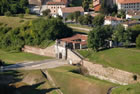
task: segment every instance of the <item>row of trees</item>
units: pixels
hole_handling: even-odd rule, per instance
[[[29,12],[29,10],[27,6],[28,6],[28,0],[0,0],[0,15],[4,15],[7,11],[8,12],[12,14],[25,13],[26,11]]]
[[[25,45],[40,46],[38,45],[47,46],[48,44],[48,42],[53,41],[53,40],[65,37],[71,36],[73,34],[72,30],[65,25],[61,20],[54,18],[50,19],[46,19],[41,18],[28,22],[21,27],[13,29],[6,27],[2,25],[1,27],[0,25],[0,48],[3,49],[15,51],[20,51],[21,48]]]
[[[91,31],[88,36],[88,47],[94,49],[92,50],[98,51],[100,49],[104,48],[108,48],[109,44],[109,41],[113,41],[114,45],[115,47],[116,45],[116,47],[121,45],[122,46],[128,47],[130,44],[131,43],[137,42],[137,45],[140,45],[140,38],[138,38],[137,38],[138,36],[140,33],[140,31],[138,27],[140,27],[140,25],[138,25],[128,29],[129,30],[125,30],[123,26],[119,25],[115,27],[109,26],[98,26]],[[136,41],[136,37],[137,39]]]

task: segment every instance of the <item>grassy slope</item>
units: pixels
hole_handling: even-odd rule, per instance
[[[12,27],[13,28],[21,26],[21,25],[30,20],[37,18],[37,16],[33,15],[25,15],[25,17],[23,18],[16,17],[12,17],[0,16],[0,23],[4,23],[5,24],[9,27]],[[23,22],[22,23],[22,21],[23,21]]]
[[[134,85],[121,86],[119,88],[113,89],[112,94],[140,94],[140,84],[132,84]]]
[[[87,58],[91,61],[95,62],[96,63],[103,64],[105,66],[109,66],[121,69],[132,72],[140,74],[140,52],[138,51],[131,50],[127,49],[119,48],[115,48],[107,50],[106,50],[95,53],[93,52],[91,53],[90,51],[90,54]],[[87,50],[82,50],[78,52],[80,53],[80,54],[84,56],[87,56],[89,53]]]
[[[10,71],[1,73],[1,71],[0,74],[1,74],[0,77],[0,92],[3,94],[57,94],[57,93],[51,86],[44,76],[42,74],[40,70],[36,70],[26,71],[19,70],[21,71]],[[10,87],[8,89],[8,85],[7,81],[12,81],[12,84],[11,85],[17,88],[16,89],[15,91],[11,86],[11,90]],[[4,88],[3,85],[7,85],[7,88]],[[7,93],[3,91],[6,90],[7,92]],[[33,85],[30,84],[32,83]],[[16,81],[15,79],[16,77]],[[18,92],[15,92],[16,91]]]
[[[48,70],[51,75],[54,79],[64,94],[106,94],[107,91],[110,87],[115,86],[114,84],[104,81],[99,80],[95,78],[88,77],[82,76],[82,75],[71,72],[69,71],[76,69],[77,69],[77,67],[69,66],[64,66],[66,67],[61,67],[53,69],[50,69]]]
[[[91,29],[93,28],[85,25],[75,24],[67,24],[68,26],[79,27],[84,28]]]
[[[24,53],[25,52],[13,53],[7,52],[0,49],[0,59],[4,61],[10,63],[8,64],[14,63],[28,61],[36,61],[41,60],[50,59],[50,57],[35,55],[36,54]]]

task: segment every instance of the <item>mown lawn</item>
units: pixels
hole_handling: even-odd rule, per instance
[[[140,94],[140,84],[138,83],[139,84],[134,84],[125,86],[121,86],[115,89],[114,88],[111,94]]]
[[[52,69],[49,69],[48,71],[53,78],[64,94],[106,94],[109,88],[113,86],[117,86],[116,85],[106,81],[100,80],[96,78],[92,77],[89,77],[83,76],[77,73],[72,72],[72,70],[76,70],[77,68],[78,67],[70,66],[63,66],[65,67],[60,67]]]
[[[79,52],[79,53],[94,63],[104,64],[102,65],[106,66],[109,66],[117,68],[131,72],[137,73],[140,74],[140,53],[138,49],[138,51],[136,50],[127,49],[123,48],[114,48],[110,49],[102,51],[96,53],[92,51],[84,50],[77,51]]]
[[[51,59],[51,57],[42,56],[28,53],[21,52],[15,53],[7,52],[3,50],[0,49],[0,59],[6,62],[6,63],[11,64],[20,62],[31,61],[36,61],[48,59]]]
[[[26,22],[30,20],[32,20],[38,18],[37,16],[33,15],[25,15],[24,18],[16,17],[12,17],[0,16],[0,23],[6,24],[8,27],[12,27],[13,28],[18,27],[22,25]]]
[[[67,24],[68,26],[79,27],[84,28],[91,29],[93,28],[85,25],[75,24]]]

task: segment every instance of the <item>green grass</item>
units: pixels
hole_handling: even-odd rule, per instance
[[[91,29],[93,28],[85,25],[75,24],[67,24],[68,26],[79,27],[84,28]]]
[[[38,17],[34,15],[25,15],[24,18],[14,17],[12,17],[0,16],[0,23],[6,24],[9,28],[10,27],[15,28],[20,26],[24,24],[26,22],[30,20],[36,19]]]
[[[117,86],[116,85],[106,81],[100,80],[96,78],[92,77],[89,77],[83,76],[79,74],[71,72],[72,70],[76,70],[77,68],[78,67],[70,66],[63,66],[65,67],[60,67],[52,69],[50,69],[48,70],[50,74],[53,78],[64,94],[106,94],[108,89],[113,86]]]
[[[6,52],[6,51],[0,49],[0,59],[6,62],[7,63],[11,64],[20,62],[31,61],[37,61],[42,60],[49,59],[52,57],[41,56],[33,54],[21,52],[15,53]]]
[[[91,51],[85,50],[78,51],[79,53],[85,57],[90,61],[92,61],[92,62],[101,64],[105,66],[110,66],[116,68],[117,68],[131,72],[140,74],[140,53],[139,51],[135,51],[130,49],[120,48],[114,48],[110,49],[102,51],[96,53]]]
[[[140,84],[133,84],[132,85],[122,86],[119,87],[115,89],[114,88],[111,94],[140,94]]]

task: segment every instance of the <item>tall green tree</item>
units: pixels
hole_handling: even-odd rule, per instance
[[[100,26],[104,24],[104,15],[102,14],[95,16],[92,23],[93,26]]]
[[[84,0],[82,4],[83,7],[85,12],[88,12],[89,10],[89,8],[90,0]]]

